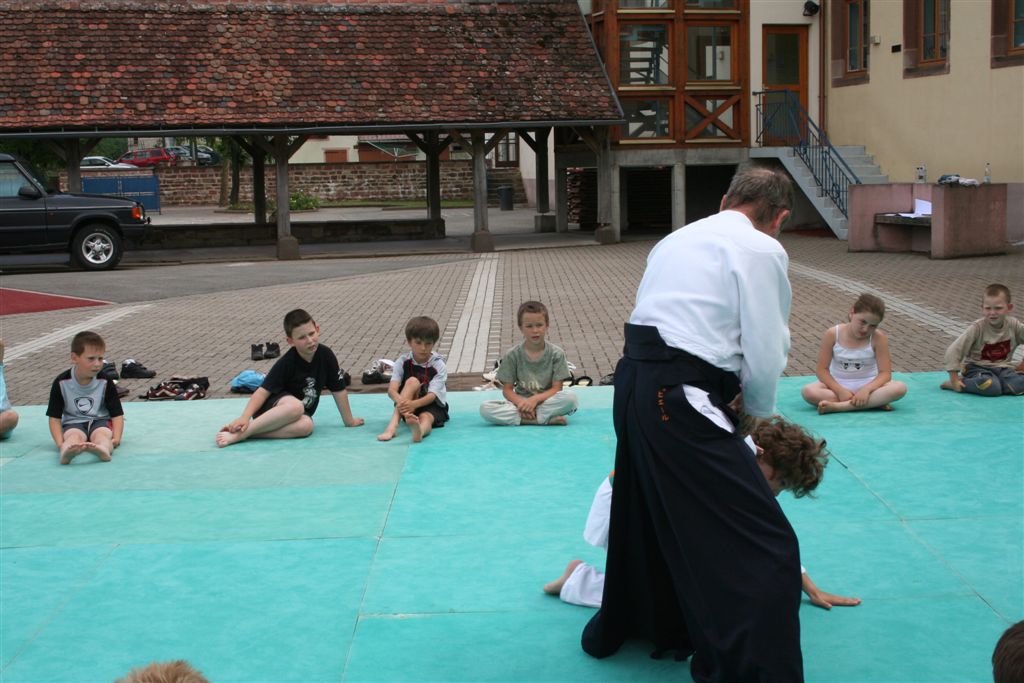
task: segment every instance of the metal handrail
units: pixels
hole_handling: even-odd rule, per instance
[[[815,123],[800,103],[795,93],[786,89],[753,92],[758,99],[756,107],[757,119],[757,143],[764,147],[766,138],[773,138],[786,141],[785,146],[789,146],[808,168],[817,184],[835,204],[844,216],[848,216],[848,185],[861,183],[860,179],[830,142],[827,135]],[[767,102],[766,95],[782,96],[782,101]]]

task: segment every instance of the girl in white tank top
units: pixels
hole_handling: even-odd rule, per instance
[[[862,294],[849,313],[849,322],[828,329],[821,342],[816,370],[818,380],[803,387],[802,396],[807,402],[817,407],[819,414],[876,408],[891,409],[891,403],[903,397],[907,389],[903,382],[892,381],[892,369],[887,336],[877,328],[884,316],[884,301],[870,294]]]

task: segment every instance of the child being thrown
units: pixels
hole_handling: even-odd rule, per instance
[[[821,481],[828,456],[824,441],[815,440],[799,426],[779,418],[758,422],[747,442],[755,452],[755,458],[775,497],[785,490],[790,490],[798,498],[811,494]],[[591,607],[601,607],[604,583],[604,573],[581,560],[572,560],[561,577],[545,585],[543,589],[548,594],[557,595],[567,603]],[[583,534],[586,541],[597,547],[606,548],[608,535],[614,471],[601,485],[595,495]],[[814,605],[828,610],[833,606],[852,606],[860,604],[860,599],[833,594],[820,590],[803,570],[802,577],[802,589]]]

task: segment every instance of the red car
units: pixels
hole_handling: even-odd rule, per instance
[[[118,159],[118,162],[125,163],[129,163],[139,167],[151,167],[161,164],[172,165],[176,165],[177,161],[177,157],[165,148],[146,148],[127,152]]]

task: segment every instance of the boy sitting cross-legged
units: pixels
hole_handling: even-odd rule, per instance
[[[97,377],[103,366],[105,343],[101,336],[89,330],[77,333],[72,341],[71,354],[72,367],[57,377],[52,384],[47,411],[51,435],[59,450],[61,464],[66,465],[79,454],[86,452],[95,454],[101,461],[111,461],[113,449],[120,445],[124,424],[124,413],[113,382]]]
[[[546,341],[545,337],[549,323],[548,311],[545,305],[535,300],[522,303],[517,313],[517,323],[524,337],[523,342],[509,350],[503,358],[496,375],[496,381],[502,384],[502,392],[505,400],[489,400],[482,403],[480,409],[481,416],[489,422],[500,425],[538,424],[543,425],[564,425],[568,423],[566,416],[576,412],[579,400],[573,392],[563,391],[563,382],[571,377],[564,351],[557,346]]]
[[[284,317],[284,327],[287,342],[291,348],[277,360],[260,387],[253,394],[240,417],[225,425],[216,436],[217,446],[223,447],[251,438],[301,438],[311,435],[314,426],[311,418],[317,409],[321,391],[325,387],[331,391],[345,426],[354,427],[364,424],[363,418],[353,417],[348,399],[346,378],[330,348],[319,343],[320,328],[306,311],[296,308]]]
[[[428,317],[421,316],[410,319],[405,328],[406,340],[411,348],[396,360],[387,395],[396,403],[387,427],[377,438],[382,441],[391,440],[395,435],[400,421],[404,421],[410,429],[413,442],[419,442],[435,428],[443,427],[449,418],[446,396],[447,370],[443,358],[432,350],[439,337],[439,327],[436,321]]]
[[[950,378],[939,386],[944,389],[987,396],[1013,395],[1018,396],[1024,395],[1024,363],[1015,368],[1012,359],[1016,348],[1024,342],[1024,322],[1010,315],[1014,309],[1009,288],[1000,284],[991,284],[985,289],[982,301],[982,310],[984,317],[972,323],[964,333],[950,345],[945,354],[945,366]]]

